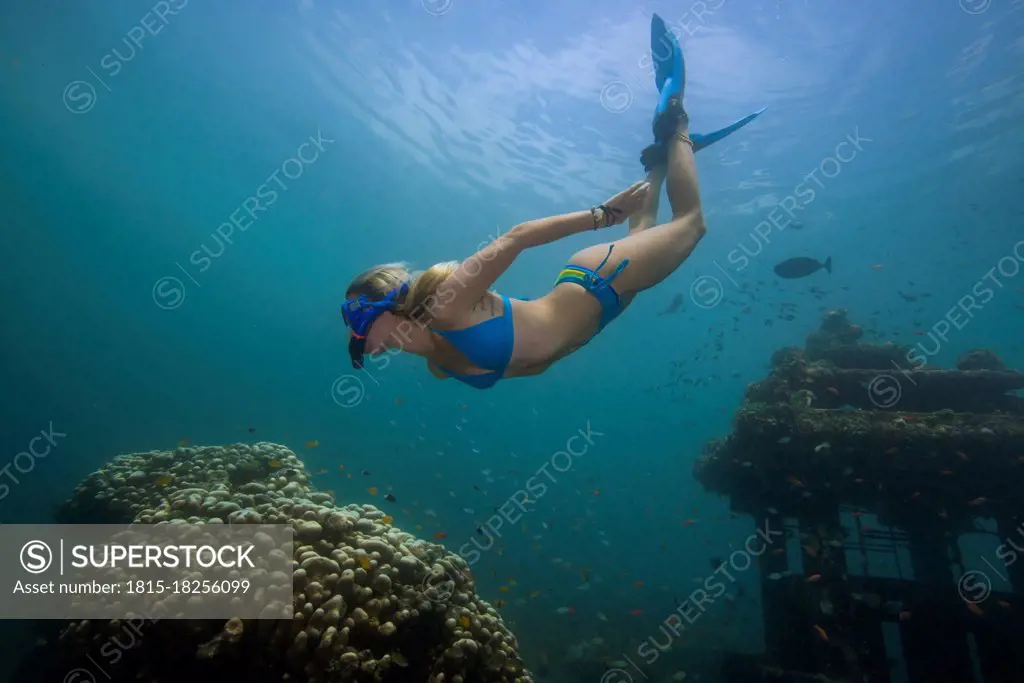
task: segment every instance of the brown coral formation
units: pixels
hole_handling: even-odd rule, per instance
[[[984,670],[1000,680],[1019,680],[1022,658],[1016,643],[1021,627],[1017,594],[993,584],[996,575],[1011,587],[1024,584],[1024,570],[1015,551],[1022,535],[1020,493],[1024,485],[1024,374],[1007,369],[990,351],[974,350],[959,359],[956,370],[929,366],[913,348],[862,342],[863,331],[840,310],[829,312],[803,348],[784,348],[774,353],[769,377],[749,385],[729,435],[708,445],[694,470],[703,487],[729,497],[731,511],[750,515],[765,546],[751,567],[761,575],[765,652],[753,655],[726,654],[721,681],[812,681],[967,680],[970,670]],[[971,545],[965,538],[982,530],[1003,542],[998,548]],[[987,646],[975,651],[957,645],[981,637]],[[997,623],[991,618],[1002,609],[1009,616]],[[901,662],[902,676],[894,674],[893,662]],[[897,628],[899,642],[885,642]]]
[[[908,349],[892,344],[861,343],[862,328],[849,322],[843,309],[827,312],[820,329],[808,336],[805,349],[787,348],[774,352],[770,376],[749,386],[730,435],[707,446],[694,471],[705,488],[745,499],[765,498],[775,507],[788,498],[798,503],[823,492],[855,502],[870,497],[875,472],[915,473],[915,486],[943,490],[975,483],[973,479],[998,479],[1000,470],[1018,477],[1024,469],[1024,400],[1015,393],[1024,388],[1024,374],[1006,369],[990,351],[972,351],[960,361],[958,369],[931,368],[917,369],[908,360]],[[1009,503],[1015,496],[1002,496]]]
[[[474,581],[463,559],[390,525],[382,511],[369,505],[337,506],[330,494],[315,490],[301,461],[286,447],[267,443],[122,455],[87,478],[58,513],[60,523],[156,523],[173,521],[212,524],[294,524],[296,538],[293,562],[294,620],[286,621],[228,619],[220,622],[123,620],[69,622],[48,658],[53,680],[63,680],[68,671],[98,660],[111,681],[245,680],[250,681],[417,681],[463,683],[491,682],[528,683],[533,680],[517,653],[517,641],[494,609],[476,595]],[[30,680],[50,681],[49,673],[35,670]],[[132,634],[132,647],[118,646]]]
[[[1001,359],[992,351],[985,349],[975,349],[966,353],[959,358],[957,362],[957,369],[962,370],[1006,370],[1005,366]]]

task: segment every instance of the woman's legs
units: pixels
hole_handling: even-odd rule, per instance
[[[608,275],[623,259],[629,259],[630,263],[613,282],[613,287],[624,298],[658,284],[674,271],[690,254],[706,231],[700,203],[699,189],[692,145],[688,139],[688,121],[681,111],[680,102],[676,134],[668,143],[667,192],[673,215],[669,222],[646,229],[640,227],[648,216],[646,204],[636,223],[631,223],[629,235],[613,243],[614,249],[606,265],[599,274]],[[574,256],[571,263],[595,269],[608,254],[608,244],[586,248]],[[654,210],[657,206],[656,193],[652,192]]]
[[[630,217],[628,234],[631,235],[656,225],[661,191],[666,175],[666,165],[654,168],[648,173],[647,181],[650,185],[650,189],[645,200],[643,207],[637,213]]]

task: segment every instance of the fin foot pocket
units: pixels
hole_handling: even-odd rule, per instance
[[[654,169],[667,163],[668,155],[667,145],[654,143],[645,148],[641,154],[641,162],[646,172],[649,173]]]
[[[653,125],[653,132],[656,142],[661,143],[673,138],[681,122],[688,123],[688,117],[683,108],[681,96],[674,96],[668,99],[665,109],[656,116]]]

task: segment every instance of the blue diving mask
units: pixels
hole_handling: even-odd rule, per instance
[[[390,291],[382,300],[371,300],[364,294],[352,299],[346,300],[341,309],[342,315],[346,325],[352,330],[349,345],[349,354],[355,369],[363,369],[366,342],[366,338],[374,322],[386,311],[394,311],[400,298],[405,296],[409,289],[409,283],[405,282],[401,286]]]

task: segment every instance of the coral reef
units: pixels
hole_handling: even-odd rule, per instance
[[[1001,359],[992,351],[984,349],[975,349],[966,353],[959,358],[957,362],[957,369],[962,370],[1006,370],[1005,366]]]
[[[976,349],[961,359],[958,369],[933,368],[917,369],[908,361],[908,349],[892,344],[873,345],[860,342],[861,328],[848,322],[844,309],[826,313],[821,328],[807,337],[806,349],[786,348],[773,353],[771,375],[748,386],[745,399],[736,414],[731,435],[707,445],[694,470],[705,488],[744,499],[766,497],[774,507],[788,499],[798,502],[824,490],[856,502],[871,496],[870,488],[863,485],[872,472],[899,472],[916,475],[916,486],[951,491],[985,479],[985,488],[995,494],[990,480],[1001,471],[1017,476],[1024,472],[1024,400],[1014,393],[1024,388],[1024,374],[1004,368],[994,353]],[[992,496],[1011,506],[1015,496],[998,486],[1000,496]]]
[[[1017,594],[994,585],[986,571],[1001,577],[1007,586],[1024,585],[1024,569],[1014,552],[1024,531],[1019,500],[1024,478],[1024,374],[1007,369],[993,352],[975,349],[960,358],[955,369],[931,367],[917,349],[862,342],[863,330],[848,321],[845,310],[834,310],[807,339],[806,348],[785,348],[774,352],[769,376],[749,385],[728,437],[708,443],[694,470],[704,488],[729,497],[731,511],[750,515],[757,528],[743,548],[729,557],[732,570],[759,572],[766,652],[726,655],[719,681],[908,681],[968,680],[973,670],[992,672],[991,679],[1018,680],[1024,657],[1015,643],[1024,626]],[[1004,544],[980,553],[964,540],[983,531]],[[960,644],[980,638],[985,646],[974,651]],[[900,629],[896,646],[885,643],[894,628]]]
[[[394,528],[383,511],[369,505],[336,506],[331,494],[315,490],[301,461],[289,449],[269,442],[122,455],[86,479],[56,514],[60,523],[99,523],[294,524],[295,536],[293,567],[294,620],[232,620],[220,621],[143,620],[81,621],[67,623],[55,644],[46,645],[48,673],[36,669],[27,677],[33,681],[64,680],[64,673],[101,660],[110,681],[244,680],[249,681],[428,681],[434,683],[532,682],[517,652],[517,642],[494,608],[475,595],[475,582],[465,561],[441,547]],[[129,647],[119,645],[132,632],[140,638]],[[116,663],[107,655],[118,652]]]

